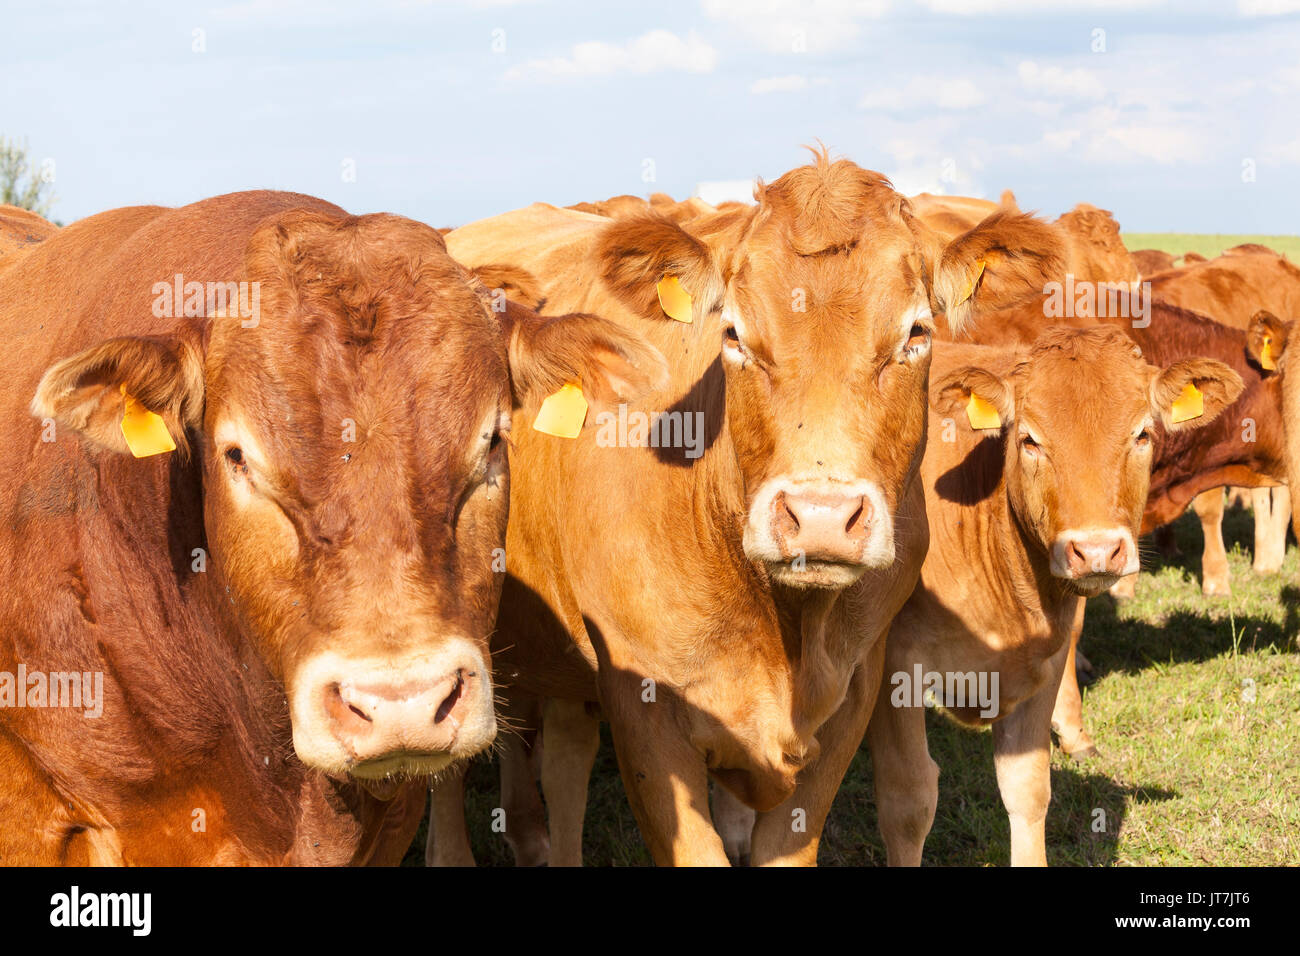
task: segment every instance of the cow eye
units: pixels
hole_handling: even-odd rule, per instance
[[[929,345],[931,338],[931,333],[929,329],[920,323],[915,323],[911,328],[905,348],[906,354],[913,355],[918,353]]]
[[[1038,454],[1040,450],[1040,445],[1028,434],[1021,435],[1020,443],[1023,450],[1032,455]]]
[[[724,339],[727,344],[735,345],[739,346],[740,342],[736,328],[730,325],[724,328]]]
[[[231,447],[225,451],[225,456],[232,465],[239,467],[244,464],[244,459],[242,451],[239,447]]]
[[[502,432],[498,429],[493,432],[488,448],[489,454],[493,453],[501,446],[503,439]]]
[[[1151,442],[1151,435],[1150,430],[1145,428],[1135,437],[1135,443],[1139,448],[1143,448],[1149,446]]]

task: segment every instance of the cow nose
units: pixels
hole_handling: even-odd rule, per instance
[[[860,561],[871,531],[872,505],[863,494],[844,495],[819,491],[787,491],[776,493],[772,503],[772,537],[777,542],[784,560],[794,560],[802,555],[806,560],[842,563],[856,563]]]
[[[1072,579],[1096,574],[1123,575],[1128,564],[1128,543],[1124,536],[1112,534],[1098,534],[1067,538],[1063,546],[1067,575]]]
[[[467,714],[475,710],[483,690],[482,669],[467,663],[437,677],[397,679],[381,675],[350,676],[325,686],[325,705],[333,735],[359,763],[395,754],[436,754],[452,750]]]

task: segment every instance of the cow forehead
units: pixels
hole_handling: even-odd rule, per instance
[[[1136,415],[1149,408],[1149,368],[1132,342],[1122,338],[1094,336],[1063,337],[1044,346],[1040,342],[1015,369],[1017,410],[1039,420],[1061,417],[1084,426],[1081,432],[1103,428],[1107,422],[1128,429]]]

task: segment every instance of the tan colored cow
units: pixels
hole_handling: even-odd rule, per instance
[[[659,447],[586,433],[569,444],[516,428],[511,458],[533,476],[513,484],[506,587],[496,643],[504,695],[548,699],[542,758],[553,863],[579,862],[586,783],[598,738],[586,705],[596,703],[611,726],[625,787],[646,842],[658,863],[715,864],[748,857],[755,863],[812,864],[830,804],[865,729],[880,684],[883,631],[912,588],[925,550],[926,527],[917,475],[923,444],[931,310],[946,307],[954,322],[1002,282],[1013,283],[1034,251],[987,266],[988,282],[973,289],[974,255],[999,244],[974,235],[962,248],[947,247],[915,221],[907,201],[876,173],[822,155],[757,191],[759,203],[692,220],[689,232],[661,216],[593,223],[585,214],[536,205],[449,234],[451,253],[472,267],[508,262],[540,277],[549,308],[594,310],[647,335],[668,357],[672,382],[627,413],[666,412],[700,424],[698,447]],[[433,862],[471,862],[453,780],[435,801],[430,857]],[[656,286],[667,276],[677,279],[693,298],[689,325],[667,321]],[[541,848],[509,806],[538,806],[533,799],[506,797],[509,838]],[[1000,241],[1014,239],[1017,220],[1000,219]],[[527,780],[527,771],[502,769],[513,781]],[[709,779],[720,785],[710,813]]]
[[[922,469],[931,542],[919,585],[889,628],[884,680],[869,730],[880,824],[891,864],[918,865],[936,807],[939,769],[927,753],[923,699],[928,688],[958,721],[993,726],[998,785],[1010,819],[1012,864],[1045,864],[1044,821],[1050,797],[1049,758],[1052,712],[1083,602],[1138,566],[1137,541],[1158,430],[1192,429],[1212,420],[1241,390],[1241,378],[1224,364],[1210,359],[1184,359],[1162,369],[1146,364],[1138,347],[1117,328],[1087,329],[1049,328],[1028,349],[1014,350],[936,342],[932,373],[929,441]],[[1173,406],[1187,384],[1195,384],[1203,397],[1203,414],[1180,422]]]

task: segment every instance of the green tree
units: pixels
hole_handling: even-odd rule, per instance
[[[0,203],[22,207],[47,218],[55,197],[51,190],[51,183],[39,174],[29,170],[28,150],[25,143],[20,144],[0,136]]]

